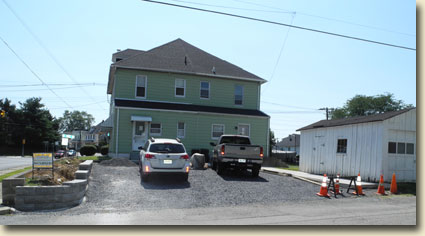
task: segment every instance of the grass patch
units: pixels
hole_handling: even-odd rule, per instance
[[[82,157],[78,157],[78,159],[83,161],[88,160],[93,160],[95,162],[100,162],[104,160],[110,160],[111,158],[112,157],[104,156],[80,156]]]
[[[282,169],[294,171],[299,171],[299,165],[288,165],[288,167],[284,168],[285,167],[280,167],[280,169]]]
[[[33,167],[31,166],[27,167],[26,168],[14,171],[0,176],[0,182],[2,182],[2,180],[11,176],[24,172],[31,169]]]
[[[412,195],[416,196],[416,183],[398,183],[397,185],[397,189],[399,193],[399,194],[408,195]]]
[[[41,184],[39,180],[30,178],[26,178],[25,181],[25,186],[41,186]]]

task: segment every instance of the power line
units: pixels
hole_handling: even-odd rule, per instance
[[[106,84],[102,83],[75,83],[73,84],[48,84],[46,85],[53,86],[106,86]],[[21,84],[17,85],[0,85],[0,87],[30,87],[45,86],[45,84]]]
[[[3,2],[7,7],[19,21],[24,27],[32,36],[41,47],[56,64],[67,76],[69,78],[75,83],[78,83],[74,77],[69,73],[59,61],[50,51],[38,37],[32,31],[29,27],[19,16],[8,3],[4,0],[3,1]],[[95,101],[93,97],[83,88],[80,89],[92,100]],[[104,108],[101,109],[105,110]]]
[[[88,106],[97,104],[106,103],[106,102],[102,100],[103,101],[99,101],[94,103],[85,104],[77,106],[74,106],[74,108],[78,108]],[[54,107],[49,109],[52,109],[50,110],[59,109],[64,109],[67,107]]]
[[[312,17],[323,19],[325,20],[338,22],[346,24],[354,25],[366,28],[368,28],[376,30],[384,31],[397,34],[400,34],[412,37],[416,37],[416,35],[414,34],[406,33],[387,29],[379,27],[361,24],[353,22],[343,20],[334,18],[326,17],[321,16],[302,12],[297,11],[297,14]],[[271,9],[277,9],[285,11],[287,11],[286,9],[260,4],[246,1],[238,0],[234,0],[232,1],[253,5],[259,6]]]
[[[12,52],[27,68],[39,81],[43,84],[57,97],[65,103],[68,107],[72,109],[72,106],[69,104],[61,97],[52,90],[40,77],[40,76],[37,75],[25,61],[12,49],[4,39],[0,36],[0,38],[3,42]]]
[[[355,40],[386,46],[415,51],[417,49],[408,47],[392,44],[377,41],[366,39],[356,37],[347,35],[340,34],[309,28],[298,26],[277,22],[256,18],[244,16],[228,13],[198,8],[175,4],[157,1],[149,0],[140,0],[142,1],[159,4],[182,8],[200,11],[229,16],[250,20],[266,23],[295,28],[301,30],[310,31],[312,32],[325,34],[333,36],[345,38]]]
[[[273,69],[271,77],[269,83],[266,84],[267,87],[265,88],[263,92],[265,92],[271,83],[274,77],[275,72],[279,63],[281,55],[286,44],[287,39],[289,35],[290,29],[292,28],[288,27],[287,30],[284,40],[279,53],[277,60]],[[293,14],[292,17],[290,25],[294,24],[293,23],[294,17],[295,19],[295,14]]]
[[[240,10],[251,11],[259,12],[278,13],[293,14],[296,12],[290,11],[280,11],[272,10],[274,11],[268,10],[251,9],[245,8],[233,7],[218,5],[209,4],[194,2],[178,0],[172,0],[170,1],[185,3],[197,5],[207,6],[212,7],[230,9]]]
[[[317,109],[313,108],[300,107],[298,106],[287,105],[279,103],[270,102],[262,100],[261,102],[263,103],[279,106],[293,108],[297,109],[301,109],[308,110],[317,111]]]
[[[71,86],[69,87],[63,87],[57,88],[41,89],[31,89],[15,90],[0,90],[0,91],[13,92],[20,92],[31,91],[35,91],[52,90],[67,89],[80,88],[84,86]]]

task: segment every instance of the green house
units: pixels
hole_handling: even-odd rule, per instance
[[[113,157],[126,157],[137,160],[138,156],[138,147],[143,146],[149,137],[166,138],[179,138],[185,146],[189,156],[193,150],[207,149],[211,150],[210,142],[216,141],[221,134],[238,134],[250,136],[253,143],[264,147],[268,157],[269,135],[269,116],[260,111],[260,89],[265,80],[234,65],[218,58],[180,39],[178,39],[161,46],[145,51],[129,49],[113,53],[110,69],[107,93],[111,95],[110,116],[113,122],[113,129],[109,146],[109,155]]]

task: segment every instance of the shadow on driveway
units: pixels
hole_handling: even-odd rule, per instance
[[[261,177],[261,173],[259,177],[253,177],[250,171],[239,171],[225,170],[223,174],[222,175],[218,175],[224,180],[227,181],[234,181],[253,182],[267,182],[269,181]]]
[[[147,189],[165,190],[172,189],[181,189],[190,188],[191,186],[189,182],[183,180],[182,176],[169,174],[154,175],[156,174],[149,176],[149,180],[148,182],[144,182],[140,181],[142,187],[143,185],[144,189]]]

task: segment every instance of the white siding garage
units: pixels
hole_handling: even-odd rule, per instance
[[[392,173],[396,173],[397,181],[402,182],[416,182],[416,109],[407,109],[404,110],[375,115],[335,120],[323,120],[300,129],[301,133],[300,156],[300,170],[305,172],[317,174],[335,174],[339,173],[343,176],[352,176],[356,175],[360,172],[363,180],[378,182],[381,174],[384,174],[384,179],[387,183],[391,181]]]

